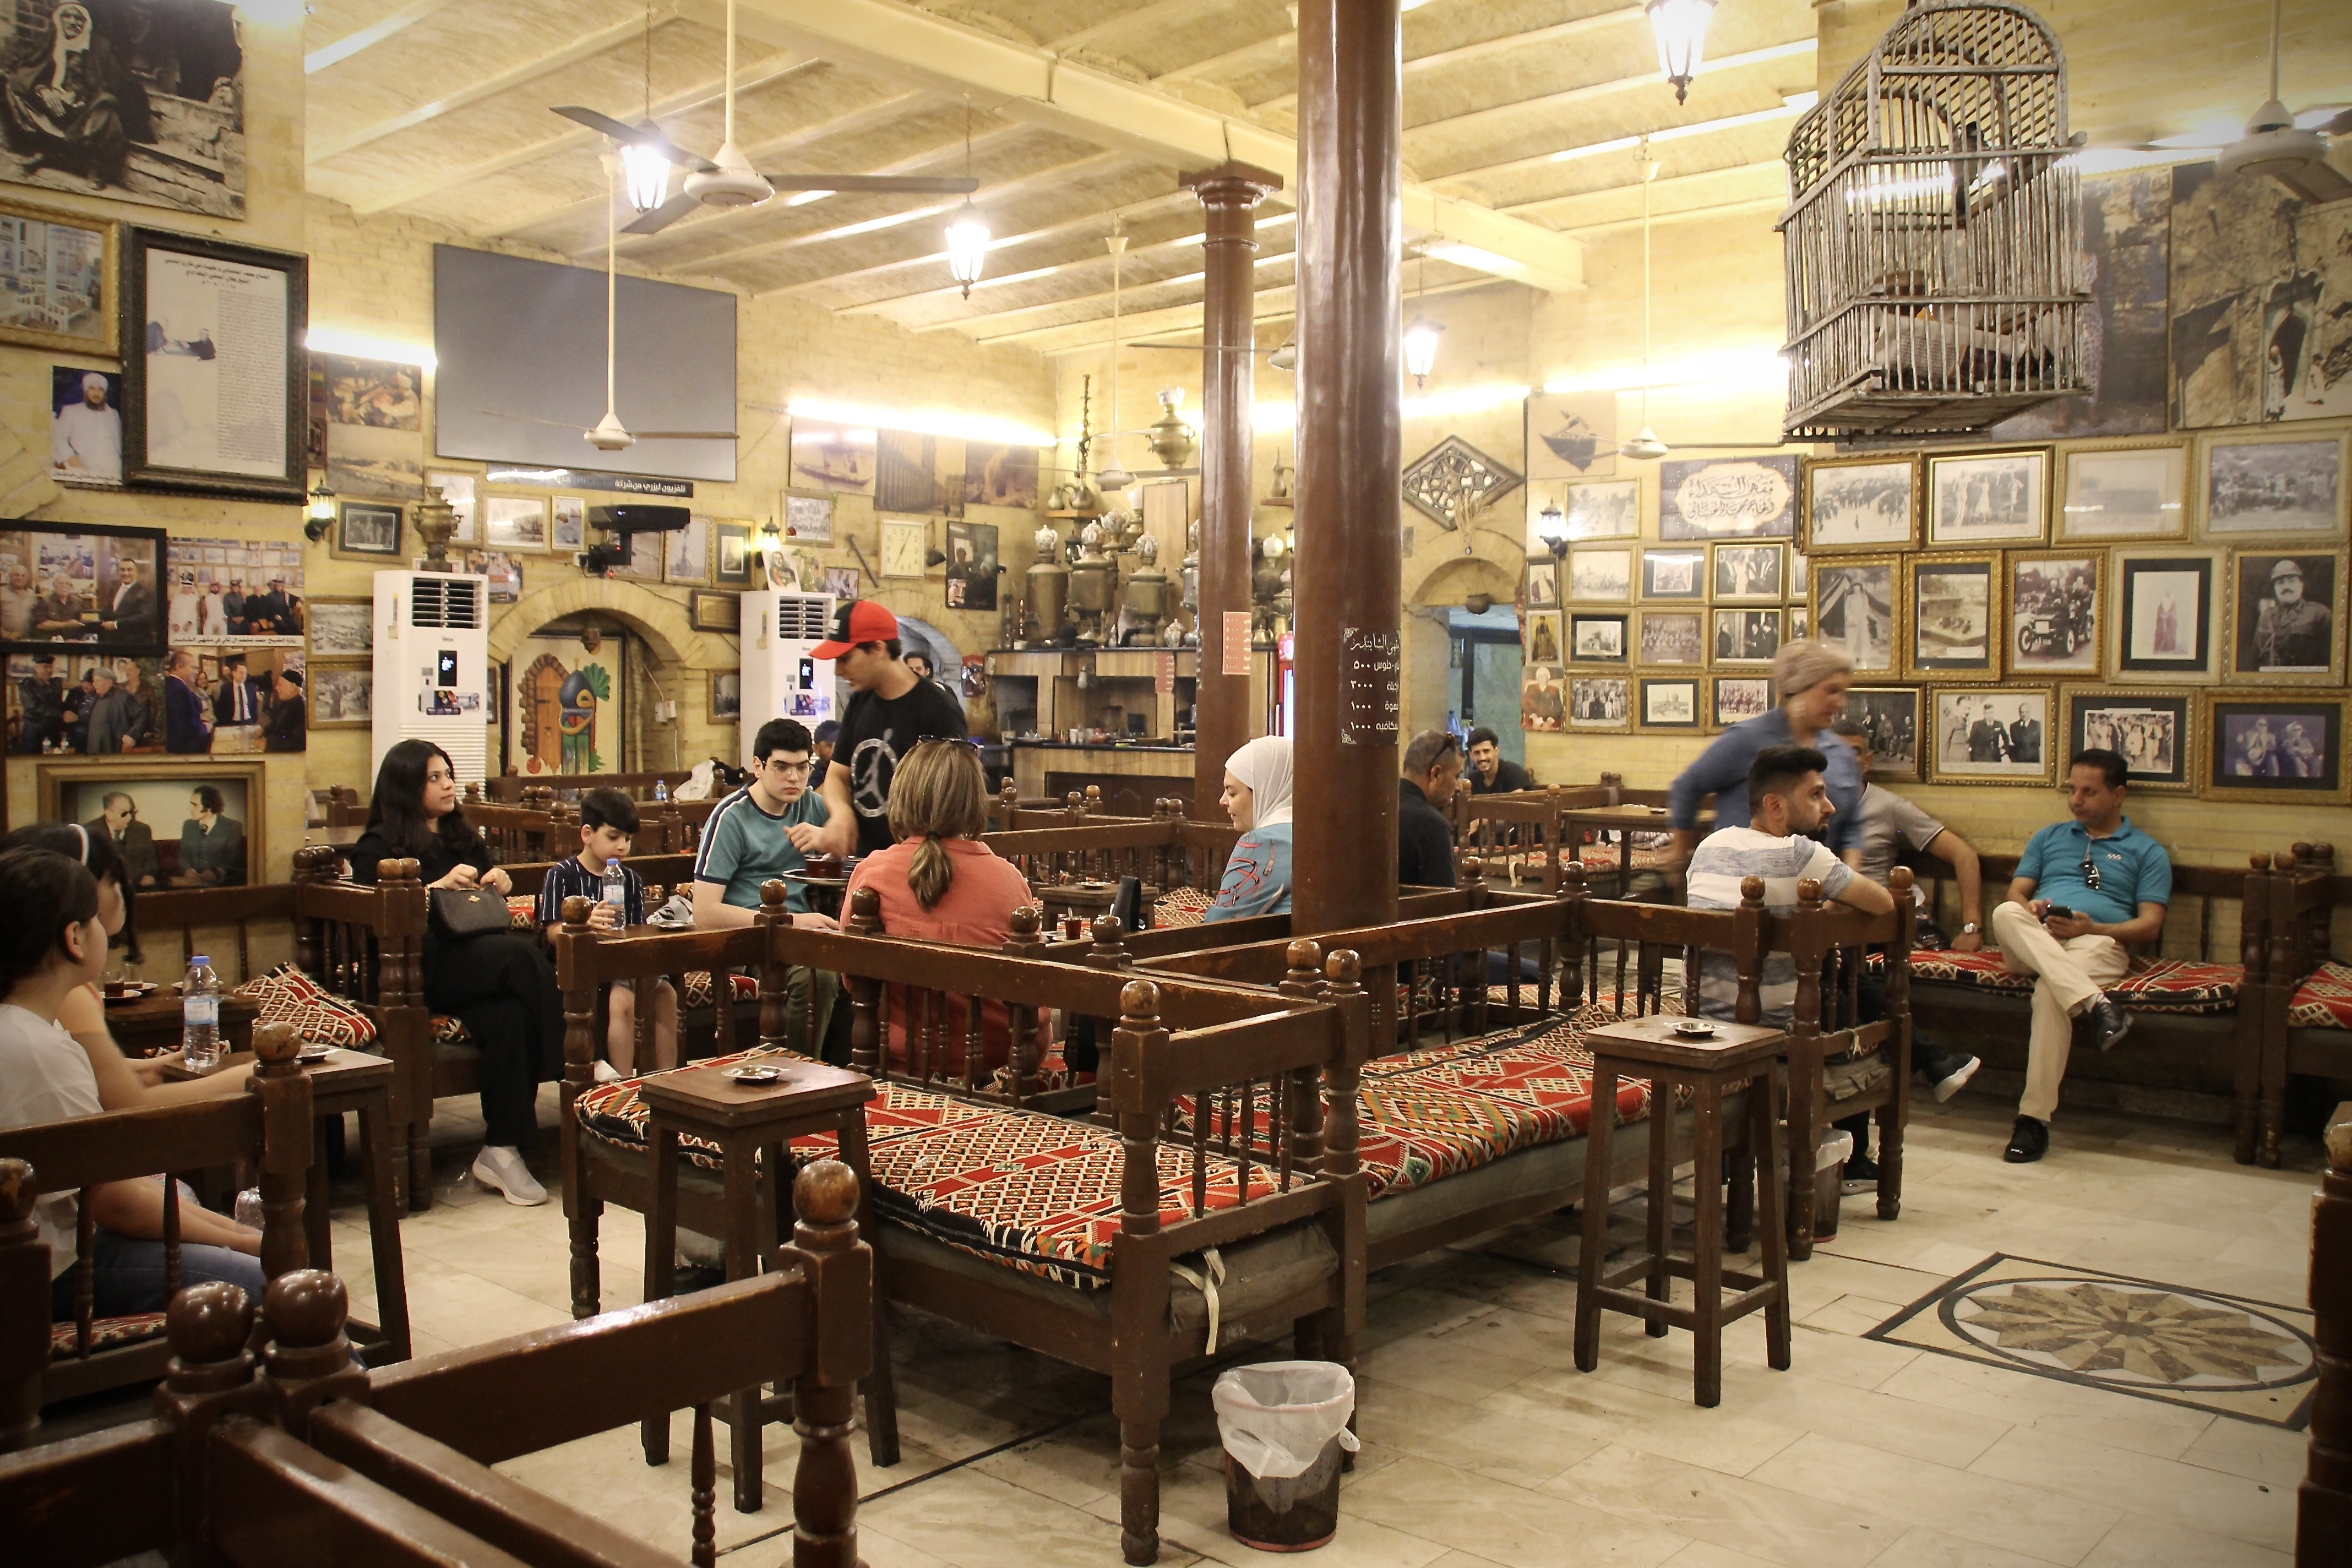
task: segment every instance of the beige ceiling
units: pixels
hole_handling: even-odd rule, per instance
[[[1108,339],[1113,269],[1103,241],[1118,226],[1129,236],[1120,310],[1134,331],[1172,333],[1198,324],[1201,212],[1178,176],[1233,154],[1286,170],[1295,157],[1296,37],[1288,7],[1265,0],[740,0],[736,142],[770,173],[961,174],[970,117],[970,166],[994,236],[986,283],[965,300],[950,280],[941,239],[950,197],[848,195],[692,216],[657,235],[621,240],[632,266],[813,302],[1055,353]],[[1580,275],[1578,230],[1616,227],[1641,210],[1633,136],[1733,122],[1656,142],[1658,212],[1769,204],[1785,189],[1777,161],[1793,116],[1786,99],[1815,85],[1814,16],[1808,0],[1724,0],[1686,106],[1662,81],[1639,0],[1426,0],[1404,16],[1408,239],[1475,247],[1472,266],[1428,261],[1431,289],[1496,275],[1572,288]],[[673,140],[707,155],[721,140],[725,0],[663,0],[652,11],[623,0],[319,0],[308,21],[310,188],[365,213],[400,210],[485,239],[509,238],[591,260],[602,251],[606,214],[602,139],[548,111],[578,103],[634,121],[647,105]],[[1268,224],[1257,276],[1262,316],[1288,313],[1293,225]]]

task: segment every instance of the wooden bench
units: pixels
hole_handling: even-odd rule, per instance
[[[469,784],[463,801],[468,811],[477,799],[518,805],[542,791],[550,800],[590,789],[604,787],[617,788],[642,801],[650,800],[656,783],[665,784],[672,795],[694,776],[690,770],[581,774],[506,774],[488,777],[478,787]]]
[[[2256,934],[2248,939],[2250,984],[2258,987],[2262,1037],[2256,1116],[2259,1163],[2275,1169],[2281,1163],[2288,1079],[2297,1074],[2339,1079],[2352,1078],[2352,967],[2333,960],[2332,929],[2336,911],[2352,906],[2352,877],[2338,872],[2332,845],[2299,843],[2284,853],[2252,858],[2265,893]]]
[[[490,1467],[625,1424],[651,1409],[693,1407],[690,1561],[705,1568],[716,1563],[711,1401],[745,1384],[792,1383],[801,1446],[792,1489],[794,1568],[855,1568],[858,1561],[850,1390],[870,1360],[871,1255],[848,1223],[856,1184],[835,1163],[804,1168],[793,1189],[798,1220],[768,1274],[709,1291],[363,1373],[351,1365],[343,1331],[344,1288],[331,1274],[300,1269],[273,1282],[258,1314],[234,1286],[201,1286],[176,1298],[169,1318],[173,1370],[150,1419],[0,1458],[0,1506],[12,1561],[79,1568],[153,1551],[180,1563],[232,1563],[246,1568],[311,1568],[328,1561],[417,1568],[459,1563],[563,1564],[567,1568],[647,1568],[677,1561],[600,1520],[512,1480]],[[0,1174],[0,1289],[22,1289],[22,1192]]]

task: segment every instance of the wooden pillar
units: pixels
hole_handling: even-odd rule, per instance
[[[1260,728],[1252,706],[1245,647],[1231,661],[1225,655],[1227,616],[1239,615],[1245,629],[1251,607],[1250,560],[1253,474],[1255,213],[1265,196],[1282,188],[1280,176],[1258,167],[1230,162],[1182,177],[1204,207],[1203,394],[1201,462],[1202,479],[1198,593],[1201,636],[1196,673],[1194,815],[1214,817],[1227,759]]]
[[[2338,1106],[2325,1132],[2326,1167],[2315,1202],[2310,1296],[2319,1366],[2309,1423],[2309,1448],[2306,1475],[2297,1491],[2296,1568],[2315,1568],[2339,1556],[2352,1527],[2352,1102]]]
[[[1396,919],[1401,591],[1401,29],[1399,0],[1307,0],[1298,8],[1299,147],[1297,553],[1294,557],[1297,800],[1292,931],[1300,936]]]

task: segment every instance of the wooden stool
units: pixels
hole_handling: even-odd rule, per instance
[[[1712,1038],[1678,1037],[1672,1026],[1680,1020],[1654,1015],[1597,1027],[1585,1037],[1594,1066],[1575,1332],[1577,1368],[1589,1373],[1598,1365],[1600,1315],[1603,1308],[1642,1316],[1650,1337],[1663,1337],[1671,1325],[1695,1332],[1695,1404],[1711,1408],[1720,1402],[1721,1333],[1724,1324],[1760,1307],[1766,1310],[1769,1363],[1777,1371],[1791,1363],[1786,1241],[1780,1211],[1780,1110],[1786,1078],[1779,1056],[1784,1030],[1716,1021]],[[1605,1272],[1611,1134],[1619,1080],[1627,1076],[1647,1077],[1653,1084],[1649,1129],[1647,1250]],[[1724,1270],[1723,1109],[1726,1092],[1748,1081],[1748,1136],[1738,1157],[1753,1173],[1762,1250],[1761,1277]],[[1691,1257],[1671,1255],[1675,1124],[1673,1087],[1691,1089],[1694,1112],[1695,1231]],[[1672,1278],[1692,1280],[1697,1300],[1688,1310],[1670,1304]],[[1637,1278],[1645,1281],[1643,1293],[1621,1288]],[[1725,1300],[1726,1285],[1740,1292]]]
[[[836,1135],[839,1160],[858,1177],[857,1225],[864,1239],[875,1249],[876,1282],[873,1293],[873,1365],[865,1384],[871,1454],[877,1467],[898,1463],[898,1443],[865,1121],[865,1105],[877,1094],[875,1082],[865,1075],[818,1063],[782,1058],[740,1067],[778,1067],[785,1076],[772,1084],[730,1079],[725,1068],[689,1068],[645,1077],[638,1089],[648,1109],[647,1138],[653,1192],[646,1218],[645,1297],[648,1301],[674,1294],[679,1136],[688,1133],[717,1145],[722,1155],[727,1279],[737,1281],[775,1266],[774,1253],[791,1224],[789,1140],[827,1131]],[[727,1395],[718,1407],[729,1426],[737,1511],[756,1512],[762,1507],[762,1427],[768,1420],[789,1419],[789,1396],[768,1405],[756,1386]],[[667,1413],[645,1420],[641,1435],[648,1463],[665,1462],[669,1452]]]

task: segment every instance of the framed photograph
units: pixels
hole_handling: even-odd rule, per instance
[[[1901,674],[1903,561],[1898,556],[1872,559],[1833,558],[1811,564],[1811,623],[1818,638],[1843,646],[1853,657],[1857,675]]]
[[[1804,547],[1808,553],[1853,551],[1879,551],[1914,548],[1917,541],[1919,458],[1909,457],[1808,460],[1803,467],[1806,487]]]
[[[512,552],[545,552],[549,548],[548,502],[544,497],[489,496],[481,500],[483,543],[487,548]]]
[[[686,528],[663,535],[666,581],[676,584],[706,584],[712,581],[710,548],[711,521],[704,515],[691,515]]]
[[[482,542],[479,528],[478,477],[471,473],[425,469],[423,484],[425,490],[438,489],[444,500],[452,508],[457,525],[450,538],[451,544],[478,545]]]
[[[2012,673],[2021,677],[2049,675],[2097,675],[2105,637],[2105,551],[2095,550],[2082,552],[2011,552],[2007,558],[2010,577],[2009,620]]]
[[[1993,687],[1990,688],[1932,689],[1935,744],[1930,763],[1930,781],[1937,783],[2051,783],[2055,748],[2051,742],[2053,688]]]
[[[307,600],[306,619],[309,655],[313,660],[372,658],[374,645],[372,599],[353,597],[314,597]]]
[[[125,844],[141,885],[165,888],[242,886],[259,879],[267,864],[264,763],[259,757],[230,761],[206,756],[154,756],[44,763],[37,772],[41,821],[80,823],[94,833],[110,831],[105,812],[110,797],[122,796],[130,807]]]
[[[577,552],[583,548],[587,504],[584,497],[560,495],[551,497],[551,544],[555,552]]]
[[[2047,449],[2035,449],[1931,458],[1927,458],[1929,511],[1927,545],[1932,550],[1991,544],[2043,544],[2048,540],[2047,488],[2050,457]]]
[[[2319,435],[2208,437],[2201,441],[2203,533],[2208,537],[2294,535],[2342,539],[2346,531],[2345,432]]]
[[[1567,538],[1571,541],[1638,538],[1641,531],[1640,480],[1630,479],[1600,482],[1571,484],[1562,487],[1562,501]]]
[[[1626,662],[1628,658],[1627,634],[1629,616],[1623,614],[1607,615],[1571,614],[1569,617],[1570,658],[1576,662]]]
[[[1807,601],[1810,582],[1808,558],[1803,554],[1792,550],[1788,553],[1788,597],[1792,604],[1802,605]]]
[[[488,578],[488,598],[491,604],[510,604],[520,601],[522,584],[522,560],[518,554],[475,550],[463,552],[461,570]]]
[[[697,590],[688,595],[689,620],[694,630],[734,634],[740,633],[740,595],[710,590]]]
[[[1647,610],[1641,613],[1639,623],[1639,662],[1644,666],[1703,666],[1706,662],[1706,640],[1703,612]]]
[[[1784,610],[1776,607],[1755,609],[1717,609],[1712,612],[1714,658],[1715,663],[1769,663],[1779,651],[1785,631]]]
[[[1706,562],[1704,548],[1644,550],[1642,558],[1642,597],[1646,600],[1702,601],[1706,597]]]
[[[1556,613],[1530,615],[1527,619],[1525,637],[1525,658],[1531,662],[1540,664],[1555,664],[1563,662],[1560,637],[1560,616]]]
[[[1522,730],[1555,733],[1565,726],[1565,696],[1562,686],[1562,671],[1558,666],[1529,662],[1522,668]]]
[[[1660,539],[1666,541],[1788,538],[1794,537],[1799,458],[1794,454],[1741,458],[1670,459],[1660,463]]]
[[[346,500],[340,503],[330,552],[335,558],[386,563],[396,562],[402,555],[404,509],[397,505],[370,501]]]
[[[1869,778],[1902,782],[1919,782],[1923,779],[1920,746],[1922,690],[1913,687],[1851,687],[1843,709],[1844,716],[1860,723],[1865,731],[1870,760]]]
[[[1716,677],[1713,681],[1713,724],[1717,727],[1727,727],[1761,715],[1771,709],[1775,702],[1772,683],[1769,677],[1754,676]]]
[[[216,492],[299,504],[307,493],[309,363],[298,340],[308,321],[307,258],[182,234],[132,227],[126,247],[125,318],[144,339],[125,354],[124,478],[131,485]]]
[[[1631,698],[1629,678],[1577,676],[1569,681],[1568,727],[1572,730],[1624,730],[1630,727]]]
[[[1787,632],[1788,640],[1803,640],[1810,637],[1811,617],[1809,610],[1802,605],[1791,605],[1788,611]]]
[[[737,670],[711,670],[709,674],[709,717],[713,721],[732,721],[740,719],[740,673]]]
[[[165,530],[22,521],[0,523],[0,573],[8,589],[0,609],[0,652],[64,643],[84,645],[75,652],[135,657],[161,656],[167,643],[164,589],[168,541]]]
[[[1572,549],[1569,559],[1570,601],[1624,604],[1630,600],[1633,553],[1633,549],[1591,547]]]
[[[2128,787],[2134,792],[2187,793],[2196,788],[2196,720],[2199,704],[2197,694],[2184,691],[2137,690],[2064,687],[2067,757],[2087,749],[2105,749],[2122,755],[2129,770]]]
[[[2000,559],[1997,552],[1973,556],[1914,558],[1909,562],[1912,616],[1908,666],[1911,676],[1998,679],[2001,666],[2001,607]]]
[[[1748,601],[1780,602],[1784,598],[1784,546],[1774,544],[1719,544],[1713,547],[1713,597],[1717,603]]]
[[[758,568],[751,551],[751,526],[749,522],[719,521],[713,524],[713,583],[721,586],[749,587]]]
[[[1527,563],[1525,597],[1526,607],[1532,610],[1556,609],[1559,606],[1559,564],[1549,560],[1531,559]]]
[[[51,366],[50,477],[59,484],[94,488],[121,489],[122,482],[121,452],[121,377],[111,373],[65,366]],[[5,247],[0,247],[0,260],[5,260]]]
[[[2346,800],[2343,724],[2345,702],[2339,695],[2207,693],[2203,718],[2209,752],[2199,793],[2205,799],[2343,804]]]
[[[2109,668],[2117,677],[2149,681],[2208,682],[2218,678],[2222,556],[2219,551],[2146,552],[2117,547],[2112,553],[2116,630]]]
[[[1700,714],[1701,681],[1694,678],[1640,679],[1641,727],[1695,731],[1703,725]]]
[[[799,491],[788,489],[780,495],[779,509],[785,537],[802,544],[832,542],[835,494],[828,491]]]
[[[0,300],[6,300],[5,321],[0,323],[0,342],[111,359],[119,354],[120,225],[109,219],[0,200]],[[0,151],[0,168],[5,165],[8,154]],[[79,194],[88,194],[85,184],[76,183]]]
[[[313,661],[309,668],[310,729],[363,729],[373,724],[373,664],[367,662],[324,664]]]
[[[945,525],[944,602],[947,608],[992,613],[998,606],[999,560],[998,555],[999,524],[950,520]]]
[[[2188,535],[2187,448],[2181,442],[2118,443],[2066,447],[2059,456],[2063,468],[2062,500],[2054,531],[2057,543],[2091,540],[2181,539]]]
[[[791,418],[790,437],[791,486],[814,493],[874,495],[877,468],[877,432],[873,428],[795,416]],[[1029,480],[1034,506],[1034,467]]]
[[[2231,553],[2229,665],[2233,679],[2340,685],[2344,668],[2344,648],[2339,625],[2342,616],[2346,556],[2343,550],[2315,549],[2290,553],[2238,550]]]

